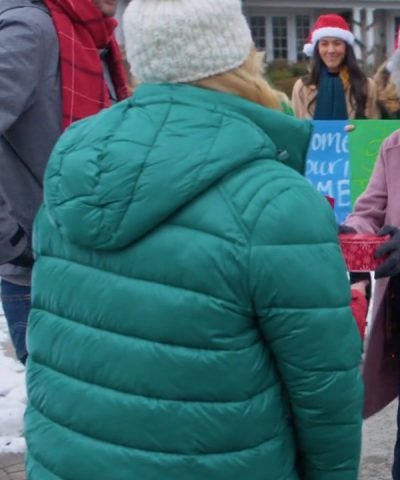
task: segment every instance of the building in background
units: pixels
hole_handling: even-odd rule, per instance
[[[310,28],[318,16],[325,13],[336,13],[344,16],[351,26],[356,38],[355,52],[358,58],[367,65],[374,65],[379,62],[389,53],[393,51],[396,32],[400,24],[400,2],[396,0],[336,0],[332,1],[298,0],[243,0],[244,9],[253,33],[254,39],[258,47],[266,50],[267,60],[284,59],[294,63],[302,58],[302,49]]]
[[[373,66],[379,63],[389,54],[393,51],[396,32],[400,24],[400,0],[329,0],[325,1],[307,0],[243,0],[243,7],[251,28],[255,42],[258,48],[266,51],[267,61],[282,59],[292,63],[303,59],[302,50],[310,28],[318,16],[325,13],[337,13],[343,15],[350,24],[356,39],[355,51],[358,58],[363,64]],[[116,16],[120,18],[129,0],[120,0],[120,5]],[[121,31],[120,38],[123,44],[123,35]]]

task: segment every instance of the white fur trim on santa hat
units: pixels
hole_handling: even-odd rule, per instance
[[[352,46],[354,45],[354,36],[351,31],[336,27],[324,27],[318,29],[313,32],[312,37],[312,42],[315,48],[316,43],[323,38],[327,37],[331,37],[338,38],[342,40],[348,44]]]
[[[240,0],[132,0],[128,6],[123,16],[123,26],[127,58],[134,76],[138,81],[151,83],[160,82],[174,83],[195,81],[236,68],[243,64],[249,55],[253,45],[250,29],[243,14]]]
[[[306,43],[303,47],[303,52],[306,56],[311,57],[313,54],[314,49],[314,45],[311,43]]]

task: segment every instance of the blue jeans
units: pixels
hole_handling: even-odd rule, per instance
[[[1,299],[11,339],[18,359],[24,364],[28,356],[26,344],[26,336],[28,316],[31,308],[31,287],[18,285],[1,279]]]

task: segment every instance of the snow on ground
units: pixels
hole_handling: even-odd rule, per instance
[[[6,322],[0,304],[0,454],[7,453],[19,453],[25,451],[25,441],[23,437],[23,417],[26,401],[25,376],[24,367],[6,353],[9,343],[9,337]]]

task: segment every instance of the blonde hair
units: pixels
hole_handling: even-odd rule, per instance
[[[264,56],[263,52],[258,52],[253,48],[248,58],[240,67],[208,78],[190,82],[194,85],[209,89],[233,94],[269,108],[282,111],[282,107],[280,99],[281,92],[277,92],[272,88],[264,77],[264,67],[263,62]]]
[[[378,69],[373,79],[375,83],[377,92],[378,102],[389,114],[393,114],[399,110],[400,110],[400,76],[397,71],[391,73],[388,69],[388,61],[385,61]]]

